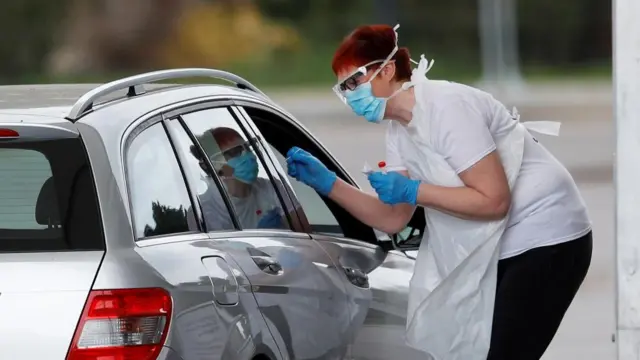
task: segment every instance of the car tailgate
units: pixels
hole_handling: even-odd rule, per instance
[[[74,332],[101,261],[103,255],[102,251],[86,251],[81,252],[60,252],[13,254],[0,254],[0,320],[0,359],[64,359],[69,348]]]
[[[76,131],[53,124],[27,123],[9,123],[0,114],[0,320],[0,359],[64,359],[68,350],[85,303],[106,249],[97,194],[89,160],[82,140]]]

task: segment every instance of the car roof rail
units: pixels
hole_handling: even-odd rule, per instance
[[[110,82],[99,86],[86,93],[75,102],[66,118],[71,121],[75,121],[88,111],[92,109],[95,101],[99,98],[120,90],[128,89],[127,96],[132,97],[146,93],[143,84],[175,79],[200,77],[217,79],[227,81],[233,83],[237,88],[251,90],[265,97],[268,97],[255,86],[243,78],[232,73],[220,70],[203,68],[181,68],[179,69],[161,70],[140,74]]]

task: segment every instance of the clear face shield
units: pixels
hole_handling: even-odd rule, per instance
[[[343,79],[338,81],[338,83],[332,87],[334,92],[343,103],[347,104],[347,100],[345,94],[346,91],[352,91],[362,84],[361,79],[365,77],[368,71],[367,68],[372,65],[379,63],[381,64],[372,75],[367,82],[372,81],[377,76],[384,66],[388,64],[398,50],[398,35],[397,30],[400,25],[396,25],[393,29],[395,33],[395,45],[393,49],[386,59],[382,60],[376,60],[361,66]]]
[[[248,141],[246,141],[239,144],[233,146],[209,156],[209,159],[215,170],[218,176],[222,178],[228,178],[232,176],[233,170],[229,164],[229,160],[240,156],[248,152],[252,152],[251,145]]]

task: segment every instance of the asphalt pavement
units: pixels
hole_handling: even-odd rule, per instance
[[[550,360],[580,359],[585,360],[614,360],[616,348],[611,339],[615,329],[614,313],[614,193],[612,182],[614,144],[614,126],[611,103],[611,85],[604,83],[570,83],[537,85],[515,91],[498,92],[495,96],[510,106],[518,106],[522,121],[555,120],[563,122],[560,137],[543,137],[539,139],[570,171],[578,183],[589,209],[593,223],[595,246],[591,269],[584,284],[566,316],[556,337],[544,358]],[[365,161],[375,164],[384,157],[384,126],[368,124],[362,119],[356,117],[332,94],[330,88],[325,91],[311,90],[284,91],[271,93],[272,98],[296,116],[334,153],[365,188],[369,186],[360,171]],[[52,85],[46,87],[47,91],[35,91],[33,86],[0,87],[0,108],[26,107],[33,106],[34,101],[49,106],[68,105],[93,85]]]

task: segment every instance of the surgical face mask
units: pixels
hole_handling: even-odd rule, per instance
[[[374,123],[378,123],[383,120],[388,100],[389,100],[395,96],[400,92],[405,90],[412,86],[413,84],[409,82],[403,84],[402,87],[395,92],[390,96],[386,98],[376,97],[373,95],[370,81],[357,86],[354,90],[349,90],[345,91],[345,96],[347,103],[358,116],[363,116],[368,121]]]
[[[352,109],[356,115],[364,117],[367,121],[374,123],[379,123],[383,119],[386,107],[387,99],[376,97],[373,95],[370,81],[360,85],[354,90],[349,90],[345,92],[345,96],[347,103]]]
[[[227,163],[234,170],[233,175],[234,178],[242,182],[247,184],[251,184],[255,182],[257,178],[259,170],[256,156],[253,152],[245,151],[239,156],[229,159]]]

